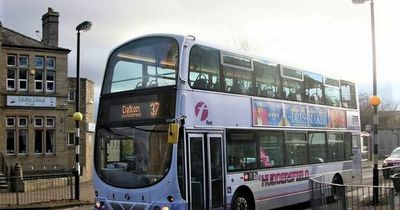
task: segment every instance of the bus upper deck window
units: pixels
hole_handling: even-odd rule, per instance
[[[103,90],[103,94],[109,93],[158,87],[163,86],[172,86],[176,84],[177,71],[178,67],[179,48],[176,40],[168,37],[150,37],[132,41],[118,48],[111,54],[107,66]]]
[[[342,106],[341,105],[340,89],[339,80],[334,79],[327,77],[326,77],[324,82],[325,84],[325,104],[328,105],[338,107]]]
[[[357,107],[357,102],[356,95],[355,84],[354,83],[342,80],[340,82],[341,90],[342,102],[342,106],[345,108],[351,108],[356,109]]]
[[[324,97],[323,96],[323,76],[319,74],[308,72],[304,72],[304,76],[305,94],[305,102],[307,102],[317,104],[323,104]]]
[[[219,56],[219,51],[208,47],[204,47],[199,45],[195,45],[191,50],[190,54],[189,63],[189,85],[194,88],[199,89],[206,89],[216,91],[220,91],[221,89],[220,79]]]
[[[255,92],[257,96],[259,96],[271,98],[280,98],[281,80],[279,73],[279,66],[280,65],[269,62],[263,61],[255,61],[254,63],[255,81],[256,82],[255,87]]]
[[[282,97],[285,99],[293,101],[303,101],[304,95],[304,81],[303,72],[292,68],[281,66],[282,86],[282,92],[283,90]]]

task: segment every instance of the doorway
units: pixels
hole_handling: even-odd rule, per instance
[[[219,209],[223,209],[225,205],[225,181],[223,154],[223,142],[222,133],[190,133],[187,138],[189,167],[190,199],[190,209],[196,210]]]

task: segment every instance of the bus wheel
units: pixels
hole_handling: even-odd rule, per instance
[[[249,207],[249,202],[247,198],[245,197],[243,197],[239,195],[240,196],[235,196],[233,203],[233,210],[247,210],[251,209]]]
[[[332,181],[332,182],[334,185],[332,187],[332,196],[334,200],[341,200],[339,199],[344,198],[345,192],[345,190],[344,186],[336,186],[339,185],[343,185],[343,181],[340,175],[335,175]]]

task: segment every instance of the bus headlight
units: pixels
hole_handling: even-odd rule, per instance
[[[93,209],[100,210],[106,209],[106,208],[103,201],[96,201],[95,204],[95,208]]]
[[[154,209],[155,210],[169,210],[171,209],[167,206],[163,206],[160,208],[159,206],[155,206]]]

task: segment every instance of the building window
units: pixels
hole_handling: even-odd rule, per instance
[[[17,89],[22,91],[26,91],[28,88],[28,72],[27,68],[29,65],[29,61],[28,56],[24,55],[20,56],[14,55],[7,55],[7,66],[9,67],[7,70],[7,75],[6,84],[7,90],[15,90]],[[19,67],[20,69],[16,68],[14,67]],[[20,70],[22,69],[20,68],[26,68],[24,69]]]
[[[44,57],[40,56],[36,56],[35,59],[35,67],[41,69],[45,68],[44,67]]]
[[[28,130],[19,130],[18,135],[19,133],[18,138],[18,154],[27,154],[27,150],[28,134]]]
[[[75,145],[75,132],[70,132],[72,133],[68,133],[67,140],[67,145],[72,146],[70,145]]]
[[[19,67],[22,68],[27,68],[29,64],[29,61],[28,56],[19,56]]]
[[[43,118],[41,117],[35,117],[34,120],[34,127],[43,127]]]
[[[55,127],[55,118],[53,117],[47,117],[46,120],[46,127]]]
[[[46,154],[54,154],[55,148],[55,131],[53,130],[46,130]]]
[[[18,127],[27,127],[28,125],[28,118],[26,117],[19,117],[18,120]]]
[[[52,129],[52,130],[47,129],[46,132],[46,154],[54,154],[54,150],[55,142],[54,144],[55,136],[55,130]],[[54,125],[55,118],[53,117],[46,117],[46,127],[49,128],[54,128],[55,123]]]
[[[7,72],[7,90],[15,90],[15,70],[13,69],[8,69]]]
[[[28,125],[28,118],[26,117],[17,117],[19,118],[11,117],[6,117],[6,127],[8,128],[6,131],[6,149],[7,154],[16,154],[16,152],[23,155],[27,154],[28,150],[28,145],[27,147],[28,139],[28,130],[26,129]],[[16,126],[16,122],[15,119],[18,119],[18,126]]]
[[[68,101],[75,101],[75,97],[76,91],[74,90],[69,90],[68,93]]]
[[[6,120],[6,127],[15,127],[15,118],[13,117],[7,117]]]
[[[54,131],[55,123],[55,117],[36,117],[34,118],[35,134],[35,145],[34,152],[37,154],[42,154],[43,152],[43,148],[46,154],[54,154],[55,152],[55,129]]]
[[[16,146],[15,137],[16,130],[15,129],[15,117],[6,117],[6,127],[12,129],[7,129],[6,132],[6,154],[15,154],[15,150]]]
[[[43,130],[35,130],[35,136],[34,149],[34,153],[37,154],[42,154],[43,152]]]
[[[55,69],[56,65],[56,59],[53,57],[48,57],[46,60],[46,68],[49,69]]]
[[[5,154],[15,154],[15,130],[7,130],[7,135],[6,139],[7,139],[6,145],[7,151],[6,151],[7,153]]]
[[[39,70],[35,71],[35,83],[34,85],[35,91],[43,91],[43,71]]]
[[[28,77],[27,70],[21,70],[20,68],[19,73],[19,80],[18,78],[19,86],[19,90],[24,91],[26,91],[28,87],[27,88]]]
[[[47,71],[46,74],[46,92],[54,92],[55,90],[55,72],[53,71]]]
[[[10,66],[15,67],[16,65],[16,55],[7,55],[7,66]]]

